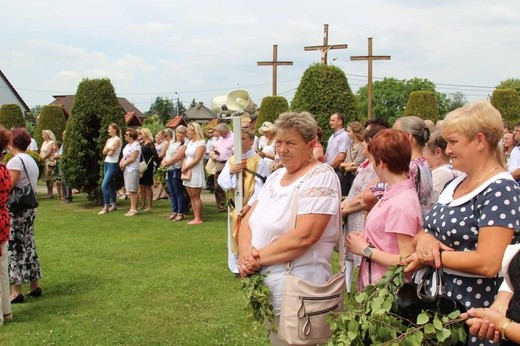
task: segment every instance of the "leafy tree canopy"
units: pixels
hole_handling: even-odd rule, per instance
[[[144,114],[147,116],[157,114],[160,120],[163,125],[167,123],[173,116],[174,118],[177,109],[174,104],[170,99],[163,97],[157,97],[155,101],[151,105],[149,111]]]
[[[439,112],[442,116],[451,110],[452,104],[450,97],[443,93],[437,92],[434,83],[426,79],[416,78],[408,80],[399,80],[395,78],[383,78],[385,79],[373,82],[373,104],[372,108],[374,117],[378,116],[386,119],[392,124],[397,117],[403,116],[410,94],[415,91],[429,91],[434,93],[439,107]],[[368,96],[367,85],[358,90],[357,94],[358,106],[361,118],[366,118],[368,110],[367,102]]]

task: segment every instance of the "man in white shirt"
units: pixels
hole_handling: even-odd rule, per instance
[[[340,164],[345,160],[347,151],[351,144],[351,141],[344,128],[344,124],[345,116],[340,113],[333,113],[330,118],[329,124],[333,132],[332,136],[329,138],[325,155],[325,162],[335,170],[341,183],[344,177],[344,171],[340,168]],[[349,191],[342,191],[342,195],[345,196]]]

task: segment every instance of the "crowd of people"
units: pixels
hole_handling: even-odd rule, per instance
[[[517,249],[520,227],[520,123],[511,131],[504,126],[500,113],[487,101],[476,101],[453,111],[435,125],[414,115],[397,118],[392,128],[384,119],[374,118],[363,124],[357,121],[346,123],[344,114],[335,113],[330,116],[331,135],[324,151],[322,143],[323,132],[310,113],[284,113],[273,123],[267,121],[258,126],[259,138],[250,117],[241,120],[241,158],[237,161],[234,149],[235,134],[227,124],[221,123],[204,131],[198,122],[160,131],[155,137],[148,128],[125,128],[123,141],[121,129],[113,122],[107,127],[108,138],[103,149],[104,161],[102,185],[103,209],[97,213],[101,215],[117,210],[116,175],[121,170],[124,176],[123,194],[131,201],[126,217],[153,210],[153,202],[166,194],[171,206],[170,222],[184,221],[189,208],[194,212],[187,225],[198,225],[204,222],[201,192],[205,187],[213,192],[217,210],[228,214],[228,267],[238,278],[260,272],[266,275],[265,282],[273,293],[272,302],[276,315],[280,312],[286,263],[291,262],[291,274],[317,284],[325,283],[332,275],[331,256],[339,241],[346,243],[346,285],[349,293],[355,266],[359,268],[357,291],[380,279],[391,265],[405,262],[407,279],[426,266],[443,267],[448,295],[460,301],[469,311],[466,316],[472,333],[467,344],[477,345],[509,336],[513,341],[520,332],[520,279],[519,258]],[[35,209],[17,213],[7,210],[7,201],[11,187],[31,183],[36,190],[38,166],[26,151],[32,138],[25,129],[0,130],[0,149],[10,148],[13,158],[0,167],[0,285],[3,319],[11,318],[10,304],[23,302],[22,283],[30,282],[30,296],[42,295],[39,280],[41,273],[33,235]],[[58,194],[66,203],[72,201],[70,189],[59,173],[59,160],[63,150],[51,131],[45,129],[39,154],[43,164],[42,176],[47,188],[46,197],[53,198],[54,182],[59,183]],[[235,204],[235,193],[241,175],[241,206]],[[273,344],[285,344],[273,333],[270,337]],[[505,281],[499,273],[504,265]],[[153,186],[161,187],[155,196]],[[10,298],[5,297],[10,285]]]

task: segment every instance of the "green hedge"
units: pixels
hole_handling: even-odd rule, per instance
[[[43,130],[51,130],[54,134],[57,141],[62,141],[62,136],[66,126],[66,122],[65,115],[61,107],[57,105],[47,105],[43,106],[35,128],[34,137],[40,148],[43,142],[42,133]]]
[[[423,119],[427,119],[431,120],[435,122],[439,119],[439,109],[437,101],[433,92],[429,91],[415,91],[410,94],[404,114],[404,116],[410,116],[414,115],[419,117]]]
[[[25,123],[21,107],[16,104],[5,104],[0,107],[0,124],[7,129],[25,127]]]
[[[124,112],[119,104],[113,87],[109,79],[84,79],[78,86],[71,114],[67,123],[62,162],[62,168],[64,179],[74,188],[81,189],[86,193],[91,201],[100,204],[102,200],[101,185],[103,174],[103,161],[104,157],[102,151],[108,137],[107,128],[110,123],[114,122],[120,126],[122,133],[124,133],[126,126],[124,118]]]
[[[330,116],[335,113],[341,113],[345,115],[345,125],[352,121],[358,120],[358,112],[356,99],[349,86],[347,78],[344,72],[336,66],[320,64],[313,64],[304,73],[301,80],[295,95],[291,103],[291,110],[299,112],[304,111],[310,112],[315,116],[319,126],[324,130],[324,138],[330,137],[331,133],[329,126]]]
[[[279,115],[289,110],[289,106],[288,102],[284,97],[280,96],[269,96],[263,98],[256,123],[257,130],[261,126],[263,122],[268,121],[274,123]]]
[[[509,88],[503,89],[495,89],[492,95],[491,99],[491,103],[496,109],[500,111],[504,122],[514,124],[520,120],[520,95],[515,89]]]

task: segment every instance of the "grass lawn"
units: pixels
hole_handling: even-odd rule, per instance
[[[115,345],[267,345],[268,341],[263,332],[251,330],[245,319],[245,299],[240,288],[240,280],[234,278],[227,268],[226,231],[226,214],[217,213],[214,202],[204,205],[203,217],[205,221],[204,225],[188,226],[186,220],[174,223],[167,220],[170,210],[167,200],[155,201],[155,209],[150,213],[142,213],[133,217],[123,217],[129,206],[128,200],[120,202],[120,210],[104,215],[97,215],[100,207],[91,207],[84,196],[75,195],[73,204],[65,204],[57,200],[40,199],[35,226],[35,236],[43,274],[41,281],[43,295],[39,298],[26,297],[25,303],[13,305],[14,319],[0,327],[0,344],[5,345]],[[27,293],[29,287],[25,284],[22,292]]]

